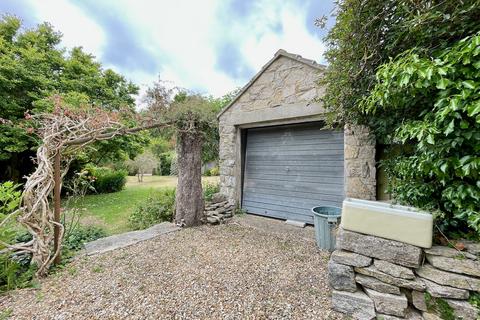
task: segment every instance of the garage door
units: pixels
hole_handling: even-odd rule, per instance
[[[344,160],[343,131],[321,130],[321,124],[300,125],[251,129],[247,130],[242,208],[249,213],[278,218],[313,223],[312,207],[322,205],[336,206],[340,207],[344,197],[343,183],[344,177]]]

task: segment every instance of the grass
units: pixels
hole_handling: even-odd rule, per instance
[[[136,205],[144,201],[152,193],[164,187],[175,187],[177,183],[177,178],[172,176],[145,176],[143,182],[138,182],[136,177],[128,177],[125,189],[119,192],[106,194],[92,195],[87,195],[77,203],[78,207],[82,208],[81,224],[102,226],[109,235],[126,232],[131,230],[128,221],[129,217]],[[202,177],[203,182],[217,183],[219,177]]]

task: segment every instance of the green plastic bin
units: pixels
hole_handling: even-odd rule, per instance
[[[325,249],[331,251],[335,250],[335,229],[340,221],[341,215],[341,208],[328,206],[320,206],[312,208],[312,210],[314,217],[314,223],[316,239],[317,244],[321,249]]]

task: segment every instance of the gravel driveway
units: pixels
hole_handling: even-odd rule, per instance
[[[328,254],[317,249],[314,243],[293,235],[273,233],[233,223],[214,227],[206,226],[178,231],[122,249],[100,255],[78,258],[62,271],[42,281],[40,289],[22,289],[0,298],[0,310],[10,314],[11,319],[341,319],[341,315],[331,312],[326,274]]]

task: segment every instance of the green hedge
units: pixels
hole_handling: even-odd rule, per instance
[[[85,168],[93,178],[93,182],[92,185],[96,193],[108,193],[121,191],[124,187],[126,183],[127,179],[126,179],[128,172],[125,170],[116,170],[116,171],[106,167],[100,167],[88,166]]]

